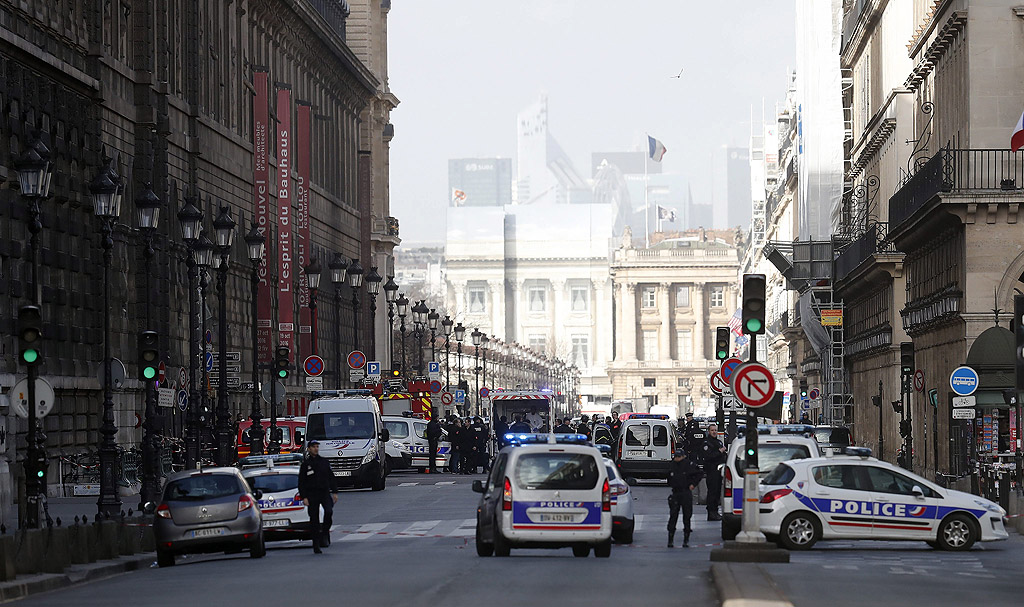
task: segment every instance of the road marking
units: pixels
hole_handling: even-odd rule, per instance
[[[451,485],[455,485],[457,483],[454,481],[443,481],[435,483],[435,486]]]
[[[372,535],[385,529],[385,528],[392,523],[369,523],[361,526],[355,531],[348,534],[341,538],[341,541],[358,541],[367,539]]]
[[[409,536],[426,535],[426,533],[441,523],[441,520],[431,520],[427,521],[417,521],[411,524],[408,528],[401,532],[394,534],[397,536]]]
[[[401,483],[396,486],[400,487],[407,487],[416,486],[420,483],[416,482],[408,482],[404,483]]]
[[[459,527],[446,535],[449,537],[462,537],[475,535],[476,519],[470,518],[471,519],[466,519],[460,523]]]
[[[643,526],[643,522],[645,518],[645,515],[634,515],[634,532],[641,530]]]

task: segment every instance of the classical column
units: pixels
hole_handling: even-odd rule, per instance
[[[463,280],[451,280],[456,313],[455,320],[464,321],[466,317],[467,307],[467,281]]]
[[[622,338],[624,346],[623,353],[623,360],[628,361],[637,361],[637,336],[636,332],[638,322],[636,306],[636,291],[637,285],[633,283],[626,283],[622,285],[622,307],[623,313],[622,317],[623,325]]]
[[[554,321],[552,336],[555,345],[561,349],[565,349],[571,342],[570,332],[566,325],[569,315],[568,300],[565,295],[566,287],[566,279],[557,278],[550,281],[552,289],[551,303],[553,307],[554,313],[552,317]]]
[[[594,328],[594,336],[595,344],[592,350],[593,358],[596,367],[604,367],[616,354],[611,351],[611,323],[606,320],[611,318],[611,303],[608,293],[608,279],[601,281],[591,281],[590,291],[592,299],[589,312],[591,323]]]
[[[693,361],[702,361],[707,360],[705,349],[706,311],[705,309],[706,284],[698,282],[693,284],[692,288],[691,303],[695,319],[695,324],[693,336]]]
[[[660,283],[659,288],[659,301],[658,301],[660,320],[659,343],[659,360],[668,361],[674,358],[671,348],[670,327],[671,329],[670,316],[670,297],[669,292],[671,287],[671,283]]]
[[[497,281],[487,281],[490,298],[491,328],[491,335],[503,339],[505,338],[504,285],[502,280]]]
[[[524,312],[527,308],[527,303],[524,302],[525,282],[523,279],[514,279],[511,281],[512,293],[512,300],[506,304],[510,309],[510,313],[512,317],[511,325],[514,333],[507,335],[507,341],[522,343],[524,336],[522,328],[522,320],[525,316]]]

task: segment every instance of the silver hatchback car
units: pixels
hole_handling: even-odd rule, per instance
[[[185,553],[230,552],[248,550],[252,558],[262,558],[266,552],[261,525],[261,513],[257,502],[261,492],[257,489],[256,496],[252,494],[240,471],[234,468],[219,467],[179,472],[170,476],[165,484],[162,501],[155,509],[153,525],[158,565],[164,567],[174,565],[176,555]]]

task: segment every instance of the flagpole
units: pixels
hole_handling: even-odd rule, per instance
[[[650,137],[648,134],[648,150],[645,155],[644,164],[644,190],[645,212],[645,237],[646,241],[645,245],[648,249],[650,246],[649,219],[648,181],[648,161],[650,157]]]

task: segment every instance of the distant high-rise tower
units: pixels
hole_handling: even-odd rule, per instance
[[[542,95],[538,102],[521,111],[517,118],[517,181],[516,204],[556,203],[564,204],[570,201],[569,193],[573,190],[588,189],[586,183],[573,166],[568,156],[550,133],[548,126],[548,112],[547,95]]]
[[[714,187],[713,198],[713,227],[720,229],[734,228],[740,226],[744,231],[750,224],[752,213],[751,180],[751,155],[748,148],[736,146],[724,146],[716,150],[712,158]]]
[[[512,161],[507,158],[462,158],[449,160],[449,205],[454,206],[504,206],[512,203]]]

